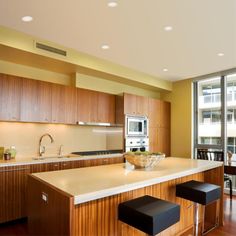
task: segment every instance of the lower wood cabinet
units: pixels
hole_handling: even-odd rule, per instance
[[[116,157],[112,158],[103,158],[84,160],[67,161],[48,163],[25,165],[6,167],[0,167],[0,223],[2,223],[22,218],[27,217],[27,178],[28,174],[40,172],[61,170],[68,169],[85,167],[102,165],[119,163],[123,163],[123,157]]]
[[[30,172],[30,167],[27,165],[20,165],[22,166],[4,167],[0,167],[0,223],[1,223],[17,219],[22,218],[27,216],[27,176]]]

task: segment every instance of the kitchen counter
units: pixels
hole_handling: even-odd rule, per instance
[[[72,154],[64,155],[61,157],[55,156],[57,155],[51,156],[46,156],[45,159],[37,159],[40,158],[36,156],[32,157],[25,158],[19,159],[13,159],[5,161],[6,160],[0,160],[0,167],[17,166],[24,165],[41,164],[46,163],[61,162],[70,161],[96,159],[105,158],[109,158],[120,157],[124,154],[120,153],[115,153],[117,154],[111,154],[91,155],[82,155],[84,156]]]
[[[120,222],[117,218],[117,210],[120,203],[140,196],[147,195],[171,201],[180,205],[181,209],[181,218],[179,223],[171,227],[171,235],[182,235],[193,227],[193,203],[189,201],[176,197],[175,190],[175,185],[190,180],[196,180],[220,185],[223,189],[224,184],[223,177],[224,175],[222,162],[218,162],[202,160],[196,160],[170,157],[162,160],[156,168],[147,171],[142,169],[133,170],[124,168],[125,163],[93,167],[57,171],[31,174],[28,178],[28,187],[29,191],[28,206],[28,222],[30,235],[88,235],[92,236],[95,235],[114,236],[129,235],[136,236],[141,235],[139,231],[134,229],[128,225]],[[219,219],[220,225],[223,225],[223,191],[222,191],[219,208],[212,204],[210,208],[206,207],[206,223],[211,221],[219,212]]]
[[[144,187],[178,178],[189,175],[212,169],[223,165],[222,162],[176,158],[170,157],[172,158],[166,158],[160,162],[156,168],[149,171],[145,171],[141,169],[131,170],[124,168],[124,164],[117,164],[105,166],[90,167],[86,168],[67,170],[50,172],[38,173],[32,175],[56,188],[74,197],[74,204],[77,204],[101,198]]]

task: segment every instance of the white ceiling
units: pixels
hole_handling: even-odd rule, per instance
[[[0,25],[11,28],[81,51],[145,73],[169,80],[176,80],[189,78],[236,67],[236,0],[117,0],[118,4],[117,8],[109,8],[107,4],[108,0],[11,0],[0,0]],[[21,16],[32,15],[34,19],[31,23],[22,23]],[[110,50],[101,50],[101,44],[110,44]],[[163,28],[169,25],[173,27],[172,31],[166,32]],[[222,52],[226,55],[220,57],[216,55]],[[163,72],[163,68],[168,68],[168,72]]]

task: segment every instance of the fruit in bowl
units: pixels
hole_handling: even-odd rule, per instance
[[[154,167],[164,158],[165,158],[165,154],[158,152],[154,153],[145,151],[146,152],[139,151],[135,151],[137,152],[128,152],[124,154],[125,159],[131,164],[135,166],[135,168],[146,168],[150,169]]]

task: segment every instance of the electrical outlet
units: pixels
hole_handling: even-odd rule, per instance
[[[42,200],[47,203],[48,203],[48,194],[47,194],[43,192],[42,193]]]

